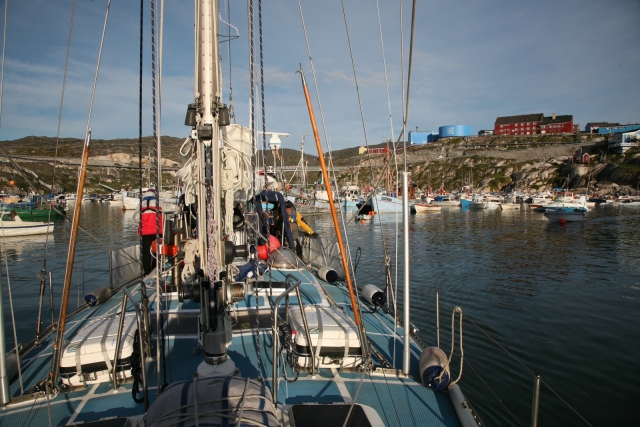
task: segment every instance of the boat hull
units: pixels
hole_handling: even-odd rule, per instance
[[[0,235],[7,237],[21,236],[36,235],[41,234],[52,233],[54,229],[54,223],[35,223],[21,222],[20,225],[15,225],[2,221],[0,224]]]
[[[556,222],[575,222],[586,221],[587,217],[585,211],[576,207],[576,209],[563,209],[551,210],[544,212],[544,216],[551,221]]]
[[[442,208],[439,206],[432,205],[424,203],[417,203],[413,205],[414,208],[417,213],[424,213],[426,212],[437,213],[441,212]]]

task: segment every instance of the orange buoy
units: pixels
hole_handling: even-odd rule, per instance
[[[364,224],[365,222],[365,221],[363,218],[361,221],[361,224]]]
[[[280,242],[276,236],[270,234],[269,238],[270,246],[268,252],[268,245],[264,244],[265,245],[259,245],[257,249],[258,253],[258,258],[263,260],[267,260],[269,254],[274,252],[281,247]]]
[[[10,180],[9,183],[10,186],[14,186],[15,185],[15,181],[14,180]]]
[[[561,225],[565,225],[566,223],[566,219],[562,218],[561,220],[560,218],[560,223]]]

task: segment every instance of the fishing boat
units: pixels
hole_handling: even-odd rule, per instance
[[[164,210],[156,226],[157,237],[152,248],[159,266],[147,277],[140,277],[139,263],[126,250],[121,255],[130,271],[112,278],[111,285],[86,296],[84,305],[74,312],[67,311],[74,254],[82,203],[76,203],[71,228],[68,258],[59,319],[46,330],[37,332],[36,341],[20,348],[8,371],[4,336],[0,336],[2,419],[3,425],[166,426],[172,425],[353,426],[478,426],[477,416],[457,384],[462,374],[462,361],[455,381],[452,374],[454,350],[448,355],[436,345],[428,346],[419,338],[410,320],[408,213],[408,173],[403,172],[403,197],[394,207],[403,211],[404,235],[403,309],[398,311],[392,283],[359,285],[353,274],[334,205],[329,203],[336,236],[306,238],[302,259],[295,253],[294,231],[286,218],[283,194],[256,186],[251,168],[257,133],[229,120],[229,109],[221,101],[218,2],[209,0],[197,0],[195,18],[196,49],[195,98],[187,108],[188,137],[183,147],[193,166],[183,176],[185,204],[197,225],[191,227],[183,212]],[[330,181],[302,67],[300,75],[325,182]],[[91,138],[89,115],[77,192],[82,195]],[[334,200],[331,188],[327,188],[327,200]]]
[[[123,189],[121,191],[121,195],[120,199],[122,204],[122,210],[134,210],[139,207],[140,203],[140,193]]]
[[[19,215],[14,211],[0,211],[0,236],[8,237],[34,235],[41,234],[52,233],[54,228],[54,223],[50,222],[23,222]]]
[[[376,212],[394,212],[402,210],[402,201],[403,199],[394,195],[376,194],[373,197],[373,205]]]
[[[569,198],[563,198],[559,200],[555,200],[552,202],[542,206],[542,208],[545,212],[562,208],[583,208],[587,211],[589,210],[587,206],[587,201],[585,196],[581,196],[579,199]]]
[[[486,209],[487,207],[487,201],[485,196],[481,194],[477,194],[473,196],[471,200],[465,203],[465,205],[468,205],[469,209],[479,210]]]
[[[356,204],[362,195],[361,189],[357,185],[347,184],[341,188],[340,193],[340,198],[342,202],[343,207],[356,207]]]

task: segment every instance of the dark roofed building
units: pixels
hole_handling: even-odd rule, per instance
[[[530,135],[539,133],[539,126],[544,118],[544,113],[538,113],[536,114],[530,114],[511,116],[498,117],[495,122],[494,129],[494,135]]]
[[[540,129],[540,134],[551,134],[572,133],[574,132],[573,119],[573,115],[558,115],[554,114],[550,117],[545,117],[539,127]]]
[[[585,132],[590,133],[598,133],[598,129],[601,127],[615,126],[619,126],[619,123],[597,122],[589,122],[585,127]]]

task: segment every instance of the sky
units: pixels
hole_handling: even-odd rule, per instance
[[[534,2],[503,0],[417,0],[417,6],[409,114],[407,130],[437,131],[439,126],[462,124],[472,126],[473,132],[493,128],[496,117],[532,113],[574,115],[574,124],[602,121],[626,123],[640,123],[640,0],[541,0]],[[315,72],[311,69],[298,0],[269,0],[263,2],[264,99],[266,131],[288,133],[292,136],[282,139],[282,147],[299,149],[302,134],[307,135],[304,151],[314,154],[312,131],[297,69],[303,64],[324,149],[336,149],[380,143],[389,138],[397,139],[402,129],[404,87],[407,75],[412,1],[378,0],[300,0]],[[9,1],[0,133],[0,140],[11,140],[31,135],[56,137],[73,0],[13,0]],[[133,0],[112,0],[90,123],[93,139],[138,138],[138,119],[140,3]],[[186,137],[190,129],[183,124],[187,105],[193,101],[193,0],[166,0],[162,60],[162,135]],[[59,136],[84,139],[107,0],[79,0],[76,7]],[[223,101],[229,104],[230,80],[232,91],[236,123],[249,126],[249,43],[247,31],[247,0],[220,0],[221,33],[237,33],[239,38],[221,44],[223,75]],[[144,0],[143,135],[152,135],[150,0]],[[261,130],[261,108],[257,108],[257,127]],[[259,57],[256,53],[256,73],[260,70]],[[0,10],[4,11],[5,0],[0,0]],[[400,36],[404,33],[404,56]],[[259,5],[254,0],[256,20]]]

